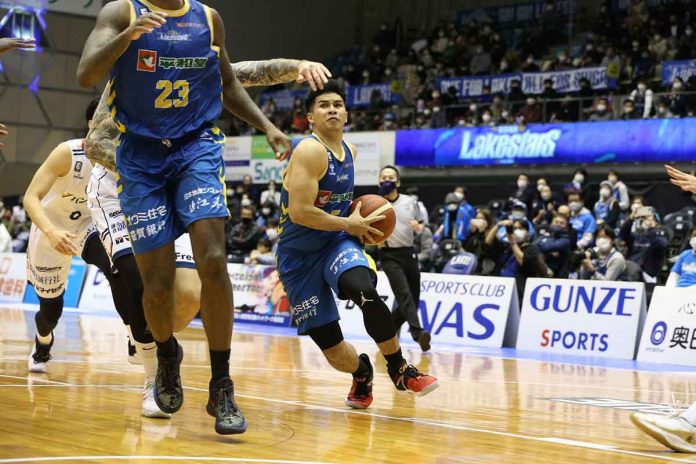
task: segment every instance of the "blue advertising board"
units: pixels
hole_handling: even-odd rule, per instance
[[[696,118],[665,119],[554,124],[533,124],[525,127],[512,126],[398,131],[396,137],[396,164],[404,166],[527,165],[574,163],[579,164],[681,161],[693,161],[696,151]]]

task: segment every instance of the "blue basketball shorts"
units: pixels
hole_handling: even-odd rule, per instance
[[[140,137],[126,133],[121,135],[117,152],[117,191],[121,207],[126,219],[132,247],[136,254],[150,251],[173,242],[184,233],[190,224],[201,219],[229,217],[226,201],[223,154],[225,138],[217,127],[209,126],[179,139],[164,140]]]
[[[341,234],[324,249],[308,254],[297,251],[279,250],[277,258],[278,272],[291,307],[291,313],[299,335],[305,334],[311,329],[323,326],[340,319],[334,295],[340,295],[338,283],[342,274],[350,269],[361,266],[376,271],[374,260],[365,253],[361,244],[355,238]]]

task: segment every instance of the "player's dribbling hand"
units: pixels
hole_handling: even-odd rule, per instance
[[[63,254],[70,256],[79,256],[79,249],[73,244],[78,235],[64,230],[57,229],[51,231],[46,234],[53,248]]]
[[[166,23],[166,13],[159,13],[149,12],[142,15],[132,24],[128,27],[128,34],[132,42],[133,41],[138,39],[145,34],[152,33],[155,29],[159,28]]]
[[[323,89],[324,86],[332,76],[331,72],[321,63],[304,60],[301,61],[298,69],[299,75],[295,83],[301,84],[307,82],[312,90]]]
[[[361,202],[358,201],[352,214],[348,218],[348,226],[346,230],[349,234],[359,238],[362,243],[367,242],[371,242],[373,237],[380,237],[384,236],[384,233],[370,225],[373,223],[385,219],[385,215],[362,217],[360,213],[361,206]]]
[[[679,186],[682,190],[693,193],[696,193],[696,177],[679,170],[669,165],[665,165],[666,170],[672,184]]]
[[[4,38],[0,40],[0,54],[1,54],[14,49],[35,49],[35,39],[9,38]]]
[[[274,126],[272,129],[268,130],[266,134],[268,143],[272,148],[275,154],[277,160],[282,161],[286,160],[291,155],[292,146],[290,138],[280,130]]]

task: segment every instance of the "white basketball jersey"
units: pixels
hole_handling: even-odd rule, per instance
[[[44,197],[41,202],[48,217],[57,227],[77,233],[86,229],[91,225],[92,221],[88,204],[86,190],[90,177],[92,167],[91,163],[85,156],[83,145],[83,139],[75,139],[66,142],[71,149],[72,159],[70,171],[62,177],[57,178],[50,190]]]

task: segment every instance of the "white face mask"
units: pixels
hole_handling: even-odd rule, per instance
[[[544,188],[544,184],[537,184],[537,191],[542,192],[540,191]]]
[[[581,211],[582,207],[583,206],[581,202],[576,202],[578,201],[574,202],[571,202],[569,205],[570,210],[574,213],[578,213]]]
[[[526,189],[528,186],[528,181],[526,180],[518,180],[517,183],[518,188],[521,189]]]
[[[600,192],[600,198],[604,199],[604,200],[608,199],[611,195],[611,190],[607,189],[601,189]]]
[[[551,200],[552,196],[552,194],[548,193],[542,193],[541,196],[542,200],[547,201]]]
[[[472,228],[473,228],[480,231],[484,231],[487,227],[487,223],[485,219],[477,218],[471,220],[471,224]]]
[[[514,211],[513,213],[512,211],[511,217],[513,221],[518,220],[523,220],[526,218],[526,214],[522,211]]]
[[[241,206],[251,206],[252,204],[251,200],[247,198],[245,198],[241,200]]]
[[[692,249],[696,250],[696,237],[692,237],[689,242],[689,243],[692,248]]]
[[[527,238],[528,234],[528,232],[522,229],[517,229],[513,231],[513,236],[516,243],[520,243],[524,242]]]
[[[584,182],[584,175],[580,174],[576,174],[573,179],[574,181],[575,182],[581,184]]]
[[[599,250],[604,253],[608,252],[611,248],[612,246],[611,241],[609,238],[605,237],[599,237],[601,238],[597,238],[596,243]]]
[[[596,106],[597,110],[597,111],[601,112],[606,111],[606,106],[602,104]]]
[[[482,116],[482,121],[488,123],[486,122],[490,122],[491,118],[490,114],[486,113],[485,112]]]
[[[638,86],[638,90],[641,92],[645,92],[646,88],[646,85],[644,84],[639,84]]]
[[[618,182],[618,178],[614,177],[609,177],[608,180],[612,185],[614,185]]]
[[[262,208],[262,214],[265,216],[269,216],[271,213],[271,209],[269,208]]]
[[[278,237],[278,232],[276,228],[271,228],[266,230],[266,234],[269,240],[273,241],[277,239]]]
[[[464,198],[464,194],[461,192],[454,192],[454,194],[457,198],[457,199],[461,201]]]

